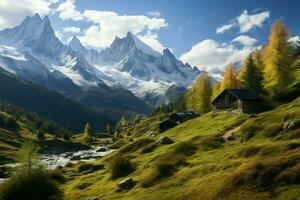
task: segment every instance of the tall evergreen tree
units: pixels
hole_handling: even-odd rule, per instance
[[[196,81],[192,89],[191,88],[187,94],[186,100],[187,98],[187,103],[186,103],[188,110],[200,112],[198,113],[204,113],[209,112],[211,108],[210,104],[212,92],[212,89],[210,79],[207,72],[203,72]]]
[[[90,124],[88,123],[86,123],[82,139],[82,142],[85,144],[90,144],[92,140],[92,129]]]
[[[223,77],[223,81],[221,83],[221,90],[223,91],[224,89],[231,88],[238,88],[238,84],[237,75],[235,68],[236,67],[232,64],[229,64],[225,69],[225,71]]]
[[[264,54],[264,66],[265,64],[264,73],[264,87],[266,91],[267,91],[271,98],[279,98],[283,96],[287,91],[287,87],[288,82],[291,78],[289,74],[289,67],[291,60],[291,45],[289,41],[289,34],[284,26],[281,21],[277,20],[272,26],[268,44],[266,47]]]
[[[216,81],[213,86],[212,93],[212,100],[218,96],[222,91],[221,90],[221,86],[220,82]]]
[[[253,58],[252,55],[249,55],[245,60],[241,69],[238,75],[238,77],[241,88],[245,88],[249,89],[258,93],[260,93],[262,89],[262,82],[263,78],[262,73],[258,67],[256,66]]]

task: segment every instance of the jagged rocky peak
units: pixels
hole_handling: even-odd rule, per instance
[[[75,36],[74,35],[69,43],[69,47],[71,47],[71,49],[77,52],[77,51],[81,52],[86,50],[85,48],[81,43],[79,39]]]

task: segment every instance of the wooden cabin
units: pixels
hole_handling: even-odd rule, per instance
[[[218,95],[212,102],[213,106],[214,106],[215,110],[222,110],[239,111],[243,113],[259,113],[262,107],[262,102],[261,98],[251,91],[247,89],[226,89]]]
[[[163,132],[169,129],[174,127],[183,122],[200,116],[199,113],[195,112],[178,112],[170,115],[170,117],[166,120],[160,123],[159,126],[160,132]]]
[[[173,113],[169,118],[171,120],[177,123],[178,124],[191,119],[195,118],[200,116],[199,113],[195,112],[175,112],[177,113]]]

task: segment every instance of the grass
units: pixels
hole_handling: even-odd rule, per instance
[[[133,142],[128,142],[113,155],[119,154],[126,157],[134,167],[133,171],[122,177],[113,179],[109,168],[87,174],[76,174],[77,165],[64,169],[68,180],[63,187],[67,200],[72,199],[84,200],[90,197],[97,197],[101,199],[111,199],[132,200],[143,199],[182,200],[203,199],[207,200],[222,199],[234,200],[243,199],[249,200],[256,199],[268,200],[269,199],[287,200],[297,199],[300,192],[299,174],[300,128],[296,126],[290,130],[286,131],[282,128],[286,122],[300,120],[300,97],[292,102],[281,106],[274,110],[252,116],[230,113],[209,113],[198,118],[190,120],[180,125],[149,139],[149,144],[145,138],[145,134],[139,133],[140,137],[136,137]],[[129,191],[117,192],[117,183],[127,177],[132,177],[137,184]],[[175,144],[157,146],[150,141],[155,141],[162,135],[172,139]],[[236,139],[224,142],[222,136],[230,131],[234,131]],[[95,162],[98,164],[105,163],[107,158],[103,158]],[[84,185],[85,189],[78,191],[78,185]]]

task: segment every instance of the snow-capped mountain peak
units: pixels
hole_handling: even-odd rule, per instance
[[[77,52],[81,52],[82,53],[86,51],[85,47],[81,44],[80,40],[75,36],[73,36],[71,40],[68,45],[69,45],[69,47],[73,50]]]

